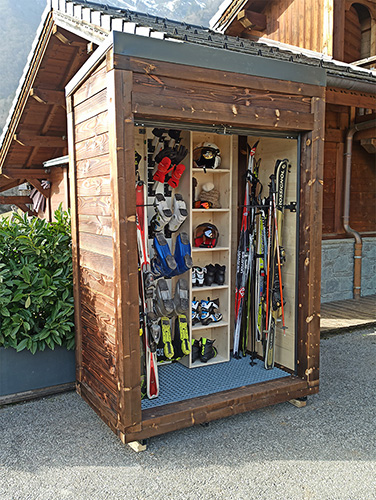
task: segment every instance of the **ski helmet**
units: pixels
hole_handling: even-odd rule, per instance
[[[220,150],[216,144],[207,142],[203,142],[196,147],[193,152],[193,158],[194,162],[197,167],[202,167],[206,173],[206,168],[213,169],[219,168],[221,161]]]
[[[218,241],[219,233],[217,228],[214,224],[210,223],[204,223],[197,226],[194,232],[194,246],[204,248],[213,248],[217,245]]]

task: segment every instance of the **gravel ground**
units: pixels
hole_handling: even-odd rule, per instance
[[[0,500],[24,500],[191,499],[217,500],[221,499],[294,500],[371,500],[376,498],[376,423],[375,386],[376,332],[373,327],[330,337],[322,340],[320,394],[309,397],[307,407],[299,409],[286,403],[217,421],[206,427],[198,426],[151,439],[146,452],[137,454],[119,440],[84,402],[73,392],[0,409]]]

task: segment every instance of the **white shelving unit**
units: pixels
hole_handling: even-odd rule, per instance
[[[219,354],[204,364],[199,359],[193,364],[190,356],[181,361],[191,368],[198,368],[217,363],[229,361],[230,357],[230,315],[231,299],[230,295],[231,273],[231,213],[232,201],[231,196],[233,153],[233,137],[209,133],[191,132],[190,152],[192,152],[200,143],[207,142],[216,144],[221,151],[221,164],[219,169],[207,169],[205,174],[204,169],[195,167],[193,161],[193,155],[191,155],[191,177],[196,179],[197,185],[194,191],[192,181],[190,188],[190,207],[198,198],[204,183],[211,182],[219,191],[220,195],[219,200],[220,208],[202,209],[192,208],[190,214],[190,229],[192,237],[192,257],[194,266],[204,267],[209,264],[218,264],[226,266],[225,279],[225,284],[199,287],[190,285],[191,299],[201,300],[209,298],[214,299],[219,299],[219,310],[224,317],[219,323],[212,323],[206,326],[199,324],[192,326],[190,318],[190,328],[191,340],[203,338],[216,339],[214,344]],[[218,245],[213,248],[195,248],[193,236],[196,227],[205,222],[210,222],[218,228],[219,234]]]

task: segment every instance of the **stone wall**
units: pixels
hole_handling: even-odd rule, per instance
[[[326,240],[322,241],[322,268],[321,301],[322,303],[353,298],[353,277],[354,255],[354,239],[345,239],[343,240]],[[361,288],[361,296],[376,294],[376,238],[363,238]]]

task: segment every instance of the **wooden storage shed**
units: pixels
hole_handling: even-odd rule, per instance
[[[319,387],[320,292],[325,106],[328,77],[372,83],[372,74],[322,57],[318,54],[222,35],[208,29],[83,1],[52,0],[47,8],[0,144],[0,190],[28,181],[39,187],[41,179],[51,180],[49,195],[51,209],[61,202],[71,205],[77,342],[77,391],[125,443],[219,418],[316,393]],[[182,227],[192,241],[195,228],[204,221],[214,224],[220,231],[216,248],[192,248],[193,265],[204,266],[214,262],[226,266],[226,278],[221,285],[197,288],[189,285],[190,299],[218,298],[223,319],[209,326],[188,324],[190,339],[213,338],[219,355],[204,364],[187,356],[180,361],[159,366],[160,394],[156,399],[142,399],[138,259],[136,231],[135,150],[140,157],[139,172],[148,189],[147,205],[153,205],[153,128],[180,130],[181,145],[188,149],[180,184],[173,192],[183,195],[189,214]],[[286,209],[282,238],[287,260],[283,270],[287,332],[277,328],[274,370],[265,370],[261,359],[252,367],[247,356],[238,360],[231,356],[234,316],[236,252],[244,193],[244,176],[247,165],[246,148],[258,142],[256,158],[261,160],[259,176],[266,192],[276,160],[286,158],[291,166],[287,181],[286,205],[296,204],[296,211]],[[222,161],[219,168],[205,172],[194,164],[193,151],[202,142],[214,143],[220,149]],[[213,184],[219,193],[220,206],[204,208],[192,205],[205,182]],[[64,156],[69,155],[69,180]],[[174,289],[176,277],[168,281]],[[170,204],[172,191],[165,194]],[[184,277],[191,283],[190,270]],[[175,235],[169,241],[174,248]],[[149,218],[154,210],[148,206]]]
[[[77,340],[77,391],[124,442],[130,442],[257,408],[317,393],[319,385],[320,262],[325,71],[318,67],[245,53],[242,42],[231,40],[233,47],[183,43],[113,32],[84,65],[66,87],[68,128]],[[198,366],[187,357],[184,361],[160,366],[160,397],[141,400],[138,273],[136,228],[135,149],[141,156],[140,170],[143,181],[148,182],[148,162],[153,127],[179,129],[188,154],[184,162],[186,168],[178,189],[186,198],[189,213],[183,228],[189,235],[202,220],[209,220],[221,228],[218,247],[211,249],[192,248],[193,263],[222,262],[228,270],[225,284],[214,291],[220,299],[224,321],[214,327],[190,327],[191,338],[206,337],[217,340],[218,356],[210,363]],[[287,254],[286,277],[286,309],[287,335],[277,328],[276,368],[266,371],[260,362],[250,367],[248,357],[236,361],[230,354],[234,317],[234,272],[238,234],[238,218],[246,160],[244,148],[259,139],[258,155],[262,157],[260,176],[266,185],[277,158],[288,158],[291,165],[288,182],[287,202],[297,202],[297,212],[286,212],[284,239]],[[220,147],[222,158],[221,168],[206,174],[193,166],[192,151],[202,141],[214,142]],[[207,179],[217,185],[221,194],[221,208],[207,211],[191,208],[194,197],[192,176],[200,185]],[[190,294],[206,295],[208,289],[194,290],[190,285]]]

